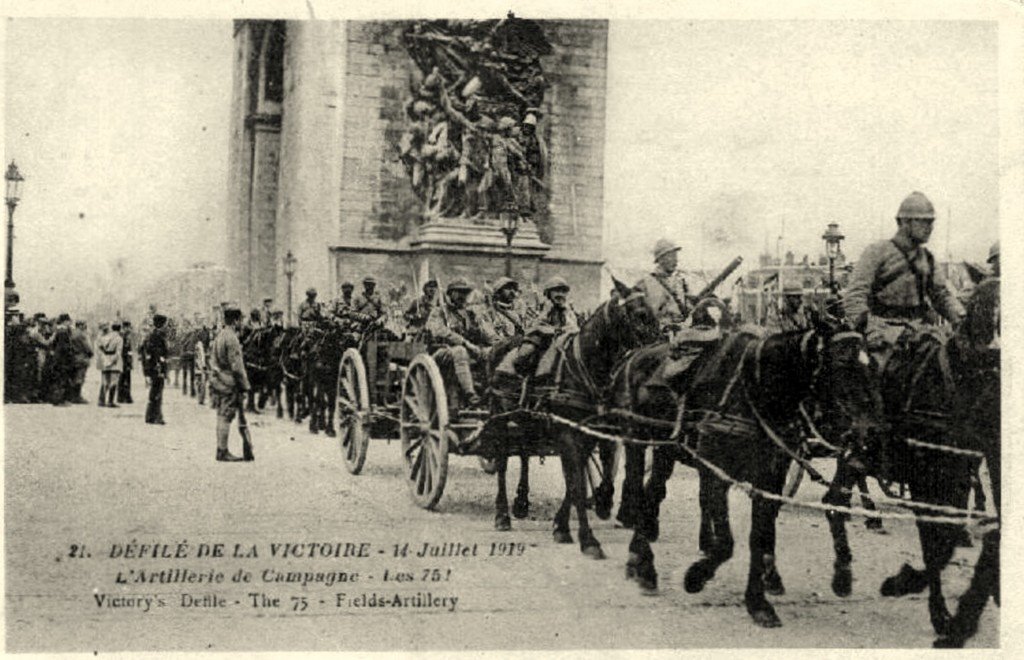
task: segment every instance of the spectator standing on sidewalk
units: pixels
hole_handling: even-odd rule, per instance
[[[217,411],[216,435],[217,439],[216,461],[236,462],[243,460],[228,451],[228,443],[231,424],[241,404],[242,398],[249,390],[250,386],[243,359],[241,345],[238,334],[242,326],[242,311],[236,307],[226,307],[224,311],[224,326],[220,331],[213,343],[210,354],[211,377],[210,384],[211,398]]]

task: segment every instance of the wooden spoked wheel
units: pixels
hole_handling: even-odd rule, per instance
[[[427,509],[433,508],[441,498],[447,475],[449,442],[449,418],[447,396],[440,372],[433,358],[426,354],[419,354],[411,362],[403,382],[400,409],[400,435],[408,484],[413,498],[420,507]]]
[[[369,412],[369,395],[365,365],[359,352],[352,347],[343,352],[339,370],[337,393],[337,404],[340,426],[339,441],[346,468],[351,474],[360,474],[366,460],[369,436],[365,427],[366,416]]]

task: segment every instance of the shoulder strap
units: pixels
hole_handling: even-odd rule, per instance
[[[660,273],[656,272],[651,274],[670,296],[676,304],[680,313],[684,316],[688,315],[685,300],[681,300],[674,290],[670,287],[666,281],[667,277]]]
[[[908,252],[903,250],[895,240],[891,240],[891,242],[901,254],[915,278],[919,305],[923,308],[926,304],[926,299],[925,295],[926,285],[930,275],[921,272]],[[926,255],[930,268],[933,268],[933,257],[926,249],[922,247]]]

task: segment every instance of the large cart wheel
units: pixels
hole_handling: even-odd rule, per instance
[[[593,506],[597,516],[601,519],[609,519],[611,512],[614,483],[624,452],[624,446],[618,443],[611,447],[606,447],[604,451],[611,451],[610,462],[607,474],[601,457],[603,441],[599,441],[587,459],[586,466],[587,506]],[[604,484],[604,489],[599,488]]]
[[[339,413],[340,447],[348,472],[355,475],[360,473],[366,460],[369,436],[364,424],[369,411],[369,395],[365,365],[359,352],[354,348],[349,348],[343,354],[339,369],[337,393],[337,409]]]
[[[440,372],[433,358],[427,354],[419,354],[410,364],[403,381],[400,411],[400,435],[408,482],[412,496],[418,505],[426,509],[432,509],[441,498],[447,475],[449,442],[449,418],[447,396]]]
[[[804,467],[795,461],[791,463],[788,470],[786,480],[783,491],[783,495],[788,498],[794,498],[802,481],[804,474]]]

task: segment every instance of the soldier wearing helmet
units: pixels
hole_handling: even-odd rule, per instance
[[[487,320],[465,305],[472,288],[465,279],[456,278],[447,285],[445,298],[432,308],[425,326],[430,338],[430,347],[434,358],[441,368],[453,372],[466,398],[465,403],[470,407],[479,407],[482,399],[476,391],[471,372],[471,363],[481,359],[486,359],[487,349],[498,340]]]
[[[516,373],[522,376],[527,376],[533,371],[539,358],[559,334],[579,331],[577,315],[568,302],[568,295],[571,289],[566,280],[559,276],[553,276],[544,284],[543,291],[545,297],[538,316],[526,330],[526,335],[514,359],[513,363]]]
[[[298,309],[298,318],[301,326],[317,322],[322,316],[321,305],[316,300],[318,293],[315,288],[311,287],[306,292],[306,299],[300,305]]]
[[[411,302],[403,315],[407,325],[408,335],[415,336],[424,329],[432,308],[437,300],[438,284],[436,278],[429,278],[422,286],[422,295]]]
[[[778,313],[777,325],[780,332],[787,332],[805,330],[811,327],[811,322],[804,299],[804,289],[797,284],[786,284],[783,290],[782,303]]]
[[[915,191],[901,203],[896,218],[898,226],[896,235],[891,240],[872,243],[864,251],[854,267],[843,303],[846,319],[855,327],[864,328],[869,347],[883,366],[896,341],[910,322],[927,321],[931,309],[953,324],[958,326],[964,314],[963,307],[947,288],[941,272],[936,269],[933,255],[924,247],[931,235],[935,219],[934,207],[925,195]]]
[[[678,253],[682,248],[668,239],[658,239],[652,251],[656,267],[651,273],[640,280],[636,288],[644,293],[650,306],[663,330],[669,331],[683,322],[689,316],[691,300],[687,283],[677,270],[678,262]]]
[[[352,305],[353,312],[368,317],[370,321],[376,321],[385,315],[385,306],[380,296],[376,291],[377,280],[371,276],[366,276],[363,280],[363,290],[359,295],[354,298]]]
[[[494,282],[490,304],[491,318],[496,334],[502,339],[507,339],[516,335],[523,335],[525,331],[525,321],[521,312],[517,309],[515,304],[519,289],[518,283],[513,279],[506,277],[502,277]]]

